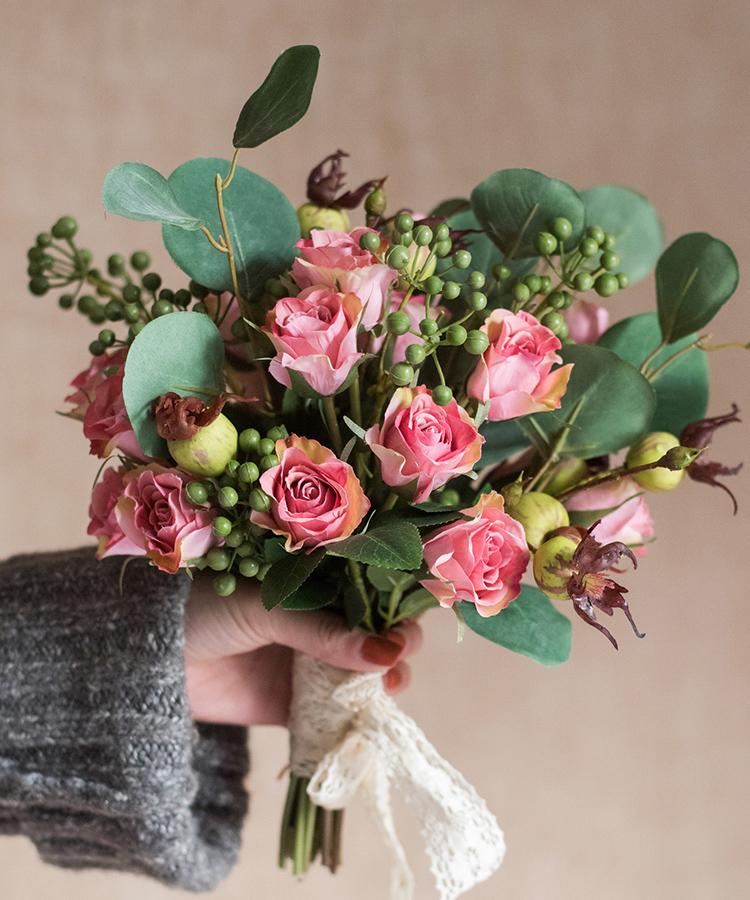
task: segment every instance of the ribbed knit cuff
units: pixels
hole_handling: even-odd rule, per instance
[[[96,560],[90,550],[18,557],[0,564],[0,833],[29,835],[45,861],[71,868],[100,867],[147,874],[172,885],[192,890],[208,890],[227,874],[236,859],[248,799],[242,784],[248,767],[245,729],[193,723],[185,691],[183,615],[189,588],[188,578],[164,576],[140,560],[131,561],[122,572],[123,559]]]

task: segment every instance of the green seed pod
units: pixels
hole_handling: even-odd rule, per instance
[[[225,509],[231,509],[237,505],[239,498],[237,490],[231,486],[224,486],[219,490],[218,497],[218,501],[220,506]]]
[[[58,305],[63,309],[68,309],[72,308],[73,304],[73,296],[70,294],[64,294],[59,297],[58,301]]]
[[[144,271],[149,267],[151,260],[150,255],[145,251],[135,251],[130,258],[130,264],[133,269],[137,271]]]
[[[626,458],[626,467],[631,468],[659,461],[669,450],[680,446],[678,438],[668,432],[654,432],[647,435],[629,449]],[[683,469],[674,471],[664,467],[658,467],[631,475],[637,484],[647,490],[654,491],[667,491],[672,490],[680,484],[684,477],[685,473]]]
[[[406,361],[413,366],[418,366],[422,364],[426,357],[426,351],[424,345],[416,343],[414,343],[407,346],[405,352]]]
[[[452,324],[446,329],[445,336],[446,343],[452,346],[461,346],[466,342],[468,335],[467,329],[463,325],[457,324]]]
[[[99,342],[106,347],[110,346],[114,343],[115,339],[115,335],[113,331],[109,329],[105,329],[100,331],[98,337]]]
[[[535,549],[541,545],[548,534],[556,529],[570,525],[567,509],[558,500],[546,493],[532,491],[522,494],[520,498],[507,509],[508,513],[522,525],[526,534],[527,543],[531,549]]]
[[[390,369],[390,375],[391,379],[396,385],[401,387],[410,385],[415,373],[413,368],[408,362],[398,362]]]
[[[397,245],[392,247],[388,253],[386,259],[387,264],[392,268],[399,271],[405,268],[409,261],[409,253],[405,247],[399,246]]]
[[[275,440],[268,437],[264,437],[259,441],[258,448],[258,452],[261,457],[271,454],[275,452]]]
[[[28,284],[28,288],[31,293],[36,296],[44,296],[49,290],[49,283],[47,278],[43,275],[39,275],[31,278]]]
[[[579,251],[584,258],[589,258],[595,256],[599,251],[599,244],[592,238],[586,237],[579,243]]]
[[[223,571],[229,567],[231,560],[231,555],[226,549],[214,547],[207,552],[206,557],[206,562],[209,568],[215,571]]]
[[[461,292],[461,286],[458,282],[452,281],[445,281],[443,285],[442,295],[445,300],[453,300],[459,297]]]
[[[160,287],[162,283],[161,276],[155,272],[149,272],[142,276],[141,282],[144,288],[154,294]]]
[[[574,279],[574,285],[577,290],[583,292],[590,290],[593,286],[594,282],[593,277],[587,272],[579,272]]]
[[[470,287],[475,290],[480,290],[485,286],[486,280],[485,276],[480,270],[474,270],[468,275],[467,282]]]
[[[493,276],[496,280],[501,281],[505,280],[511,276],[512,272],[509,266],[500,263],[493,266],[492,271]]]
[[[582,480],[588,473],[588,468],[582,459],[569,458],[561,461],[554,467],[552,476],[547,483],[545,487],[545,491],[554,496],[562,492]]]
[[[204,477],[217,477],[222,474],[229,460],[237,456],[238,438],[236,428],[226,416],[220,414],[213,422],[199,429],[196,435],[188,439],[168,442],[169,452],[177,463],[187,472]]]
[[[451,240],[441,240],[434,244],[434,252],[437,258],[444,258],[450,255],[453,245]]]
[[[619,283],[617,278],[614,274],[608,273],[604,273],[597,276],[594,286],[596,291],[601,297],[606,298],[615,294],[619,288]]]
[[[252,510],[259,512],[267,512],[271,506],[271,498],[259,488],[255,488],[249,493],[248,502]]]
[[[94,340],[89,344],[88,349],[92,356],[99,356],[105,353],[106,349],[105,345],[98,340]]]
[[[515,300],[520,303],[524,303],[531,299],[531,292],[528,286],[524,282],[520,282],[514,286],[512,290],[512,295]]]
[[[472,257],[470,252],[464,249],[459,249],[454,252],[452,260],[454,266],[459,269],[465,269],[469,267],[471,263]]]
[[[422,247],[429,246],[434,237],[432,229],[427,225],[420,225],[414,232],[414,240],[417,245]]]
[[[270,428],[266,435],[267,438],[274,442],[274,449],[275,447],[275,442],[279,440],[284,440],[290,435],[284,425],[278,425]]]
[[[72,239],[77,232],[78,228],[76,220],[70,216],[63,216],[54,224],[51,230],[53,237],[60,239]]]
[[[436,321],[432,319],[426,318],[419,323],[420,332],[426,336],[433,336],[439,331],[439,327]]]
[[[552,285],[552,281],[549,276],[543,275],[545,276],[540,276],[540,286],[539,293],[543,294],[547,294],[550,292]]]
[[[620,259],[619,255],[612,251],[606,251],[602,253],[600,258],[601,264],[606,270],[610,271],[616,269],[620,264]]]
[[[230,519],[223,516],[217,516],[213,522],[212,529],[215,535],[222,537],[229,535],[232,530],[233,525]]]
[[[541,277],[535,274],[529,274],[523,279],[523,283],[527,286],[532,296],[538,294],[541,289]]]
[[[225,545],[232,549],[236,549],[243,543],[245,535],[242,528],[234,527],[225,537]]]
[[[404,212],[398,215],[395,224],[397,231],[402,234],[413,230],[414,224],[414,218],[409,214]]]
[[[139,301],[141,296],[141,290],[137,285],[129,284],[123,288],[122,292],[123,300],[127,303],[135,303]]]
[[[603,240],[601,242],[601,246],[603,250],[610,250],[614,247],[616,243],[616,236],[610,233],[605,233]]]
[[[44,248],[50,246],[52,243],[52,236],[47,232],[42,232],[37,235],[36,239],[36,243],[38,247]]]
[[[399,336],[405,334],[410,330],[411,322],[408,315],[402,311],[394,311],[389,314],[386,319],[386,325],[387,329],[391,334]]]
[[[489,345],[489,339],[486,333],[477,329],[468,332],[466,343],[463,345],[465,350],[472,355],[482,355]]]
[[[190,291],[183,288],[176,291],[174,295],[174,303],[181,307],[185,307],[190,304],[191,299],[191,295]]]
[[[573,232],[573,227],[571,222],[565,217],[557,217],[552,221],[550,230],[554,237],[563,242],[570,238]]]
[[[195,481],[188,483],[185,489],[186,494],[191,503],[198,505],[204,504],[208,498],[208,491],[203,483]]]
[[[142,331],[146,324],[145,322],[139,321],[132,324],[129,330],[132,338],[134,338]]]
[[[434,275],[432,275],[424,281],[423,286],[425,293],[433,296],[441,293],[444,286],[442,279]]]
[[[317,229],[344,231],[348,231],[350,227],[349,216],[345,210],[331,207],[323,207],[309,202],[300,206],[296,211],[302,237],[309,237],[312,230]]]
[[[387,206],[387,197],[385,192],[382,187],[377,187],[366,196],[364,203],[364,208],[366,213],[371,216],[377,217],[381,216],[385,213]]]
[[[258,466],[253,462],[246,462],[241,464],[237,473],[239,481],[244,484],[250,484],[255,482],[260,476],[260,472]]]
[[[452,488],[446,488],[438,494],[439,502],[444,505],[457,507],[461,502],[461,497],[458,491]]]
[[[540,232],[537,236],[535,244],[537,250],[541,255],[548,256],[554,253],[557,248],[558,242],[554,234],[547,232]]]
[[[553,333],[557,334],[558,330],[565,324],[565,320],[562,314],[557,311],[551,311],[544,315],[541,320],[541,324],[550,329]]]
[[[442,241],[450,239],[450,228],[446,222],[443,222],[437,226],[435,230],[435,241]]]
[[[624,289],[628,287],[630,283],[630,279],[628,274],[622,272],[617,274],[618,285],[620,289]]]
[[[154,318],[170,314],[175,310],[171,303],[165,300],[157,300],[152,304],[151,313]]]
[[[257,451],[261,438],[260,432],[254,428],[247,428],[242,431],[239,436],[239,445],[241,450],[247,453],[248,452]]]
[[[119,276],[124,272],[125,266],[125,258],[120,254],[113,254],[108,257],[107,264],[108,271],[111,276]]]
[[[278,465],[279,463],[279,457],[275,453],[271,453],[262,456],[259,462],[259,467],[262,473]]]
[[[257,575],[260,567],[257,560],[249,558],[242,558],[239,564],[239,571],[242,576],[248,578],[255,578]]]
[[[596,225],[587,227],[586,233],[587,237],[591,238],[600,246],[604,240],[605,236],[603,229]]]
[[[453,398],[453,393],[451,388],[446,385],[442,384],[436,386],[432,391],[432,398],[438,406],[447,406]]]
[[[551,599],[561,601],[568,600],[567,582],[573,573],[572,564],[572,559],[581,540],[581,536],[572,529],[565,529],[564,533],[550,537],[547,541],[543,542],[534,555],[533,564],[533,574],[538,587]]]
[[[566,307],[566,298],[564,293],[557,291],[548,295],[547,299],[547,303],[553,310],[559,310]]]
[[[236,577],[230,573],[223,573],[215,577],[213,581],[213,586],[216,594],[221,597],[227,597],[234,593],[236,589]]]
[[[481,311],[486,308],[488,300],[487,295],[480,291],[472,291],[469,295],[467,303],[468,308],[476,312]]]
[[[371,253],[376,253],[379,251],[381,244],[381,237],[379,233],[374,231],[365,231],[361,236],[359,242],[361,249],[365,250]]]

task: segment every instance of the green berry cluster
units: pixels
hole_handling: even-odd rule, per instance
[[[254,525],[250,520],[250,511],[267,512],[272,502],[258,484],[262,472],[278,464],[279,460],[275,452],[275,442],[288,436],[284,426],[275,426],[263,436],[256,428],[246,428],[239,433],[238,457],[229,461],[222,475],[217,478],[188,482],[184,492],[191,503],[198,506],[210,505],[221,510],[212,523],[214,534],[223,541],[222,546],[212,548],[195,566],[200,569],[207,568],[217,573],[214,579],[214,589],[219,596],[230,596],[237,587],[237,576],[262,580],[271,565],[265,560],[263,545],[269,534],[266,530]]]

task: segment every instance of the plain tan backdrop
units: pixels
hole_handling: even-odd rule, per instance
[[[424,208],[444,197],[465,193],[496,168],[531,166],[582,187],[611,181],[646,192],[661,213],[669,240],[686,231],[706,230],[731,242],[747,270],[750,9],[745,2],[581,0],[549,5],[533,2],[230,2],[2,0],[0,111],[0,225],[2,408],[0,553],[75,546],[84,540],[88,491],[96,466],[76,425],[56,416],[68,380],[81,367],[90,333],[78,317],[25,293],[25,251],[36,233],[66,212],[80,218],[83,241],[100,255],[150,246],[162,271],[170,272],[156,228],[104,217],[98,194],[105,170],[124,160],[144,161],[165,172],[191,156],[228,154],[236,113],[278,52],[291,43],[318,42],[324,55],[311,112],[298,127],[242,159],[300,203],[308,168],[339,145],[351,153],[351,182],[388,173],[392,201]],[[572,660],[549,671],[470,636],[457,647],[452,615],[433,613],[426,626],[428,641],[403,706],[487,799],[508,834],[508,856],[502,871],[470,896],[483,899],[732,900],[748,895],[748,678],[750,671],[747,604],[750,481],[735,482],[742,511],[733,519],[727,497],[694,483],[653,502],[659,539],[629,583],[635,617],[649,636],[639,643],[619,617],[620,652],[576,620]],[[286,741],[281,730],[259,729],[253,735],[253,803],[239,866],[215,894],[218,900],[279,897],[374,900],[387,897],[386,860],[376,832],[359,808],[348,817],[345,869],[334,879],[318,871],[301,885],[273,867]],[[67,873],[41,865],[24,838],[0,841],[1,900],[168,899],[176,894],[143,878],[101,873]],[[749,359],[738,350],[713,355],[713,413],[725,411],[733,399],[750,410]],[[712,328],[717,339],[750,338],[745,286]],[[419,899],[433,896],[414,820],[400,809],[400,826],[419,875]],[[750,423],[721,434],[714,454],[731,463],[749,457]],[[652,280],[611,302],[615,317],[649,308]]]

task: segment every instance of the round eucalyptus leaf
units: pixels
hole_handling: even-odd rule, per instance
[[[587,224],[599,226],[616,237],[615,251],[621,258],[620,271],[627,273],[632,284],[640,280],[653,271],[663,247],[663,227],[654,209],[645,197],[629,188],[613,185],[601,185],[581,192],[585,207]]]
[[[167,180],[156,170],[142,163],[130,163],[126,162],[110,170],[105,177],[102,189],[103,203],[107,211],[133,220],[146,221],[157,221],[188,230],[200,229],[202,222],[181,208]]]
[[[530,447],[530,441],[519,426],[517,419],[492,422],[485,422],[479,431],[485,438],[480,461],[476,468],[482,468],[489,465],[495,465]]]
[[[133,340],[126,359],[123,383],[123,399],[131,424],[141,446],[148,456],[159,458],[167,456],[166,442],[158,435],[152,411],[152,401],[171,390],[183,396],[198,396],[207,401],[224,389],[224,343],[213,321],[206,314],[189,312],[176,312],[151,320]]]
[[[705,416],[709,397],[708,362],[706,352],[693,348],[650,381],[656,395],[656,409],[649,429],[655,431],[666,431],[678,436],[686,425]],[[615,324],[600,337],[598,344],[615,352],[622,359],[639,369],[646,358],[661,343],[661,334],[656,313],[650,312],[630,317]],[[696,338],[697,334],[691,334],[660,352],[653,361],[652,367],[658,367],[677,352],[690,345]]]
[[[538,255],[534,242],[538,232],[549,229],[552,221],[558,216],[569,219],[573,227],[573,232],[565,247],[571,247],[580,239],[585,223],[585,209],[581,197],[570,185],[529,169],[509,169],[496,172],[478,185],[472,192],[471,199],[473,211],[485,231],[506,256],[524,258]]]
[[[562,348],[561,354],[564,363],[574,363],[567,389],[558,410],[536,414],[519,420],[519,426],[537,443],[541,432],[550,448],[564,429],[569,429],[560,455],[588,458],[615,452],[633,443],[648,430],[655,408],[655,394],[650,384],[636,369],[613,352],[602,347],[589,345],[570,345]]]
[[[706,326],[735,291],[739,280],[739,270],[735,255],[727,244],[704,233],[692,233],[680,237],[664,251],[657,265],[656,272],[657,305],[662,337],[670,344]]]
[[[268,278],[278,274],[290,266],[295,252],[294,244],[301,237],[295,211],[287,199],[273,184],[245,168],[238,166],[233,180],[223,195],[229,237],[234,251],[240,292],[246,298],[252,297]],[[204,223],[216,239],[222,234],[217,207],[215,175],[227,176],[230,163],[216,158],[198,158],[183,164],[170,175],[168,182],[180,206]],[[213,247],[202,232],[187,232],[169,225],[163,225],[164,244],[176,264],[196,282],[217,291],[232,290],[232,285],[227,256]]]

